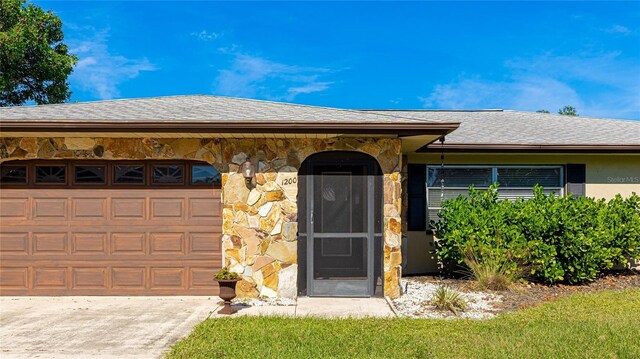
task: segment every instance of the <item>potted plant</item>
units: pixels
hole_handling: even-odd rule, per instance
[[[229,315],[237,312],[237,310],[231,307],[231,300],[236,297],[236,286],[237,282],[241,280],[240,275],[234,272],[230,272],[225,265],[219,272],[214,275],[214,280],[218,282],[219,286],[219,297],[224,300],[224,305],[222,309],[217,312],[220,314],[225,314]]]

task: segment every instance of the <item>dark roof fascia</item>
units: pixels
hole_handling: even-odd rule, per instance
[[[640,154],[640,145],[576,144],[566,145],[568,144],[555,144],[533,145],[529,144],[525,145],[521,144],[448,144],[432,143],[421,148],[416,151],[418,153],[438,153],[442,151],[449,153],[507,153],[511,152],[520,153],[623,153]]]
[[[313,122],[309,123],[265,121],[256,122],[238,121],[214,122],[166,121],[60,121],[51,121],[5,120],[0,122],[0,130],[8,132],[60,132],[97,132],[112,133],[116,132],[191,133],[209,132],[218,133],[235,133],[239,132],[252,133],[280,133],[301,134],[305,133],[348,134],[393,134],[401,137],[425,135],[447,135],[460,126],[458,122],[438,123],[414,123],[400,122],[378,123],[329,122]]]

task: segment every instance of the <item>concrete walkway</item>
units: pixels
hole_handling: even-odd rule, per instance
[[[288,306],[250,306],[234,305],[234,307],[240,311],[235,315],[277,315],[299,317],[309,316],[327,318],[352,318],[375,317],[394,317],[394,314],[386,302],[384,298],[319,298],[299,297],[296,305]],[[218,317],[218,314],[213,314],[212,317]]]
[[[175,342],[190,333],[193,327],[208,317],[219,317],[215,312],[220,308],[218,297],[0,297],[0,359],[17,358],[158,358]],[[299,298],[295,306],[237,306],[240,310],[236,316],[257,315],[315,316],[332,318],[343,317],[392,317],[393,313],[383,298]]]

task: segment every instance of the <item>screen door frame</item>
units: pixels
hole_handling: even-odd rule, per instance
[[[306,182],[306,214],[307,243],[306,247],[307,279],[307,296],[352,297],[369,297],[374,295],[375,289],[374,277],[375,241],[375,177],[376,173],[373,160],[360,158],[341,161],[324,159],[313,160],[309,165]],[[314,227],[315,191],[321,189],[317,186],[316,167],[333,167],[337,168],[333,173],[344,173],[350,167],[352,177],[356,167],[365,168],[366,184],[366,227],[364,232],[348,233],[332,233],[324,231],[316,232]],[[366,246],[366,279],[314,279],[315,255],[315,241],[323,238],[364,238]],[[329,174],[332,171],[324,171]]]

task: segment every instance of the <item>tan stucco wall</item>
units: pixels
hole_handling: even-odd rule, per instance
[[[222,174],[222,245],[225,264],[232,270],[242,274],[243,280],[237,285],[240,296],[293,297],[297,296],[297,181],[298,171],[303,160],[314,153],[337,150],[364,152],[377,159],[383,172],[384,202],[383,252],[384,294],[394,298],[400,295],[401,259],[401,143],[399,139],[376,138],[284,139],[268,139],[112,138],[72,137],[46,138],[5,138],[0,138],[0,162],[24,159],[191,159],[205,161],[215,166]],[[256,165],[256,182],[248,188],[243,177],[238,171],[242,163],[248,159]]]
[[[617,194],[628,196],[633,192],[640,194],[640,154],[496,154],[475,154],[445,153],[445,165],[528,165],[565,165],[569,163],[586,163],[586,195],[592,197],[610,199]],[[407,232],[403,252],[405,256],[406,265],[403,269],[403,273],[408,274],[434,273],[438,269],[435,255],[428,253],[435,248],[433,236],[422,232]],[[440,165],[440,154],[435,152],[430,154],[414,154],[408,155],[408,163],[420,163],[434,165]]]
[[[590,157],[586,163],[586,192],[588,196],[598,198],[604,198],[609,199],[613,197],[617,194],[628,196],[635,192],[640,194],[640,155],[632,156],[627,156],[612,156]]]

